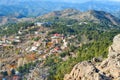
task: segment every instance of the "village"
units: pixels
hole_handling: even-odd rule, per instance
[[[44,60],[45,60],[51,55],[59,56],[60,54],[61,53],[69,49],[69,46],[73,45],[77,47],[82,46],[80,45],[82,44],[73,42],[71,41],[76,39],[77,35],[69,35],[65,36],[64,34],[54,33],[50,34],[51,30],[52,31],[49,27],[45,27],[47,24],[47,26],[52,24],[48,24],[48,22],[43,23],[37,22],[33,25],[35,26],[30,26],[26,29],[23,29],[19,30],[17,34],[9,36],[5,36],[0,39],[0,46],[3,51],[3,54],[2,56],[1,54],[0,67],[0,72],[3,74],[0,77],[0,78],[4,78],[4,80],[8,80],[8,78],[14,78],[13,80],[17,80],[16,78],[22,78],[24,77],[20,76],[20,73],[18,69],[19,68],[22,66],[24,66],[26,64],[32,63],[36,63],[37,61],[41,61],[41,64],[38,65],[40,66],[44,65]],[[63,59],[61,60],[66,61],[68,58],[68,56],[66,56],[61,58]],[[4,50],[8,50],[6,49],[10,49],[12,50],[11,53],[9,52],[4,53],[5,52]],[[72,57],[76,57],[76,53],[75,55],[72,51],[71,53]],[[6,55],[6,53],[10,53],[8,54],[10,55],[2,57],[4,54]],[[13,70],[15,71],[13,76],[12,72]],[[6,76],[7,74],[7,78]],[[11,76],[12,74],[12,77]]]

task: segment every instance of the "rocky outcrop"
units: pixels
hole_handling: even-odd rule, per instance
[[[120,80],[120,34],[116,36],[115,36],[113,40],[113,44],[109,47],[109,51],[108,58],[104,60],[98,65],[95,65],[98,63],[94,63],[90,61],[86,61],[76,64],[72,70],[70,74],[66,74],[64,78],[64,80]]]
[[[120,34],[116,36],[115,36],[113,40],[113,44],[109,47],[109,52],[108,57],[115,57],[120,55]]]
[[[120,33],[119,35],[115,36],[113,40],[113,44],[109,47],[109,51],[108,58],[102,62],[100,66],[99,67],[101,71],[106,72],[104,73],[108,75],[108,77],[112,77],[112,79],[119,80],[120,80]]]
[[[105,74],[101,73],[100,72],[91,62],[84,61],[86,62],[79,63],[76,65],[75,66],[71,72],[70,74],[65,75],[65,76],[64,80],[106,80],[110,78],[107,77],[103,75]]]

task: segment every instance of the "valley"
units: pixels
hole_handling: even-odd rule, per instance
[[[82,1],[76,0],[60,0],[62,1],[54,0],[8,0],[0,0],[0,80],[120,80],[120,22],[120,0],[103,0],[105,1],[97,0],[86,0]]]

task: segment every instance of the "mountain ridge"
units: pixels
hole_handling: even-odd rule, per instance
[[[115,25],[119,25],[120,23],[120,19],[109,13],[104,11],[93,10],[83,11],[85,12],[81,11],[80,11],[76,9],[69,8],[67,9],[54,11],[43,15],[35,18],[33,16],[32,21],[38,19],[42,19],[55,18],[59,18],[70,19],[74,19],[80,21],[87,21],[97,23],[107,23],[108,25],[108,22],[111,26],[111,24]],[[0,24],[3,25],[7,23],[16,22],[22,21],[20,20],[26,21],[28,20],[29,22],[30,17],[24,17],[25,16],[21,14],[21,16],[24,16],[22,17],[20,17],[19,14],[15,14],[17,15],[5,17],[7,16],[3,15],[5,16],[1,16]],[[17,17],[14,17],[15,16]]]
[[[46,14],[42,16],[39,17],[43,19],[46,18],[57,17],[62,18],[66,18],[75,19],[79,21],[90,21],[94,22],[99,23],[103,22],[105,20],[107,22],[111,23],[115,25],[119,25],[120,23],[120,19],[119,19],[111,14],[103,11],[91,10],[87,10],[89,11],[82,12],[78,10],[72,9],[67,9],[60,11],[56,11]]]

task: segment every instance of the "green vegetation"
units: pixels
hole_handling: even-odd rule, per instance
[[[0,36],[6,36],[4,35],[8,36],[12,34],[17,34],[20,29],[23,30],[28,28],[26,27],[29,27],[33,25],[35,25],[31,22],[21,22],[21,23],[7,24],[3,26],[0,27]]]
[[[30,72],[30,69],[32,69],[37,65],[35,64],[42,62],[40,61],[35,61],[37,62],[32,63],[34,62],[27,63],[29,64],[24,64],[24,66],[20,66],[17,70],[24,75]]]

